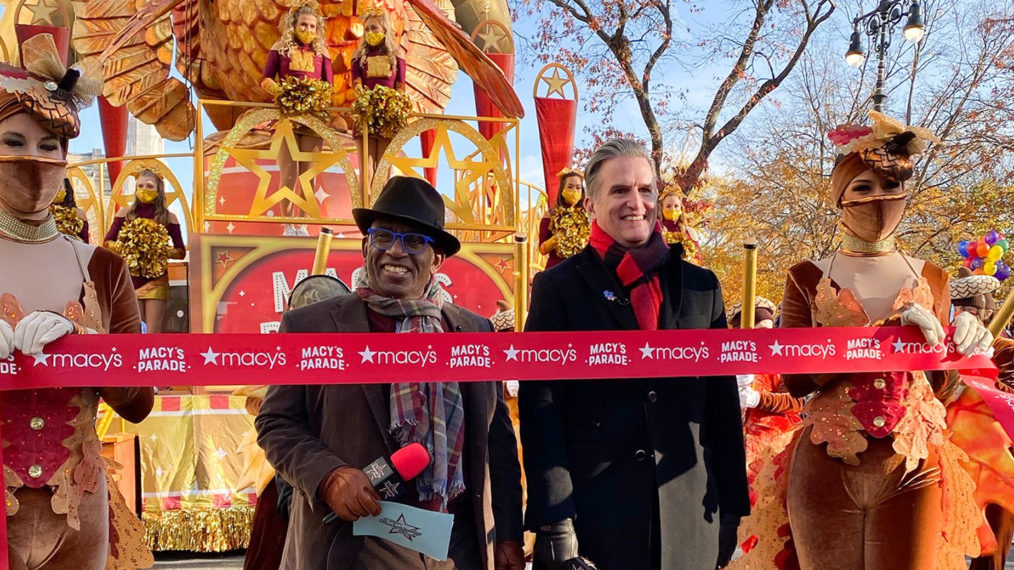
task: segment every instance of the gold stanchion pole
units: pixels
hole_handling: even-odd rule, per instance
[[[988,328],[995,338],[999,337],[1003,330],[1014,315],[1014,290],[1008,295],[1000,309],[995,313],[990,323]]]
[[[528,293],[528,277],[529,271],[528,248],[527,240],[528,236],[526,232],[521,231],[514,233],[515,249],[515,266],[514,270],[515,284],[514,298],[515,304],[515,329],[518,333],[523,330],[527,315],[528,303],[527,299]]]
[[[325,227],[320,229],[311,274],[314,275],[320,275],[325,273],[330,250],[331,242],[333,238],[333,234],[331,229]]]
[[[754,329],[756,288],[757,256],[757,242],[755,238],[750,238],[742,244],[745,250],[744,267],[743,297],[741,315],[741,328],[746,329]]]

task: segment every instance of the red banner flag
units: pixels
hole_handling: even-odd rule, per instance
[[[558,189],[557,174],[563,169],[571,166],[574,143],[574,132],[576,124],[577,100],[535,97],[535,103],[542,154],[545,186],[550,206],[555,205]]]

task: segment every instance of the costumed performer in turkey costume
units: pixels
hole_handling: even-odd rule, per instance
[[[138,306],[124,261],[106,249],[89,246],[60,233],[48,209],[63,182],[69,140],[79,134],[78,107],[99,92],[100,83],[63,66],[51,35],[42,34],[23,42],[24,69],[0,66],[0,268],[0,360],[13,353],[40,354],[48,343],[69,334],[136,333],[140,330]],[[0,415],[3,419],[3,451],[8,529],[9,568],[95,570],[108,568],[148,567],[153,561],[143,545],[143,529],[114,487],[109,486],[94,423],[100,396],[127,421],[140,422],[149,412],[154,401],[152,388],[44,388],[0,393]]]

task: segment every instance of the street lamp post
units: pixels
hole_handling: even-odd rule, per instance
[[[848,64],[853,67],[860,67],[866,59],[861,32],[870,37],[872,45],[878,59],[877,76],[873,97],[874,109],[881,112],[887,97],[884,88],[886,72],[886,53],[891,44],[891,36],[902,18],[908,17],[903,32],[906,41],[917,44],[925,35],[925,26],[923,22],[921,6],[918,0],[881,0],[877,8],[865,14],[858,15],[853,21],[853,31],[850,38],[850,45],[845,57]]]

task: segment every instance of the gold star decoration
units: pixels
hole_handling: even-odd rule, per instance
[[[540,79],[546,82],[549,87],[545,97],[552,97],[553,93],[558,93],[561,98],[566,98],[564,91],[564,87],[572,81],[569,77],[560,77],[560,67],[554,67],[551,76],[541,76]]]
[[[499,53],[504,53],[501,47],[501,42],[509,38],[506,32],[494,22],[487,21],[479,25],[475,39],[481,39],[481,42],[476,42],[478,47],[484,52],[488,53],[492,52]]]
[[[286,118],[278,122],[269,148],[264,150],[224,148],[235,160],[257,176],[259,181],[249,213],[250,216],[262,216],[271,208],[284,200],[288,200],[311,218],[320,218],[320,210],[312,185],[313,178],[340,160],[340,153],[301,151],[294,133],[292,122]],[[280,182],[278,190],[268,195],[271,175],[256,160],[261,159],[277,160],[284,143],[293,161],[313,163],[311,168],[299,176],[299,193]]]
[[[23,4],[23,7],[32,13],[32,18],[30,23],[34,25],[57,25],[63,23],[54,21],[54,16],[59,8],[55,3],[51,5],[49,0],[40,0],[35,5]]]
[[[496,168],[498,160],[494,153],[477,152],[476,160],[458,159],[451,144],[448,130],[445,122],[438,122],[433,148],[428,158],[413,158],[402,156],[391,156],[390,161],[393,166],[405,173],[423,179],[423,168],[438,168],[440,154],[444,153],[448,166],[457,172],[455,187],[455,199],[453,204],[445,198],[445,204],[463,223],[475,222],[475,214],[470,203],[470,194],[477,181],[483,181],[486,174]]]

